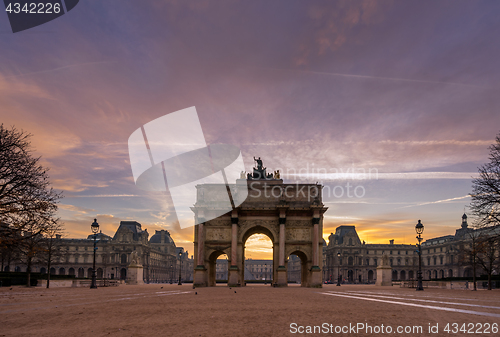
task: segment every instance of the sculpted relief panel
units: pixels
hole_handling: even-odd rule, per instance
[[[312,226],[312,222],[310,219],[304,220],[288,220],[287,218],[286,223],[286,227],[310,227]]]
[[[296,228],[287,228],[285,233],[286,239],[286,241],[310,241],[311,239],[311,231],[310,229]]]
[[[229,228],[207,228],[206,231],[206,240],[211,241],[230,241],[231,239],[231,229]]]

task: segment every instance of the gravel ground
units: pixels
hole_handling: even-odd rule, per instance
[[[495,333],[493,324],[500,324],[500,290],[480,291],[429,289],[419,293],[413,289],[356,285],[326,285],[320,289],[312,289],[295,286],[280,288],[258,285],[230,289],[226,286],[193,289],[191,285],[150,284],[141,286],[122,285],[115,287],[93,289],[81,288],[57,288],[53,289],[17,287],[0,289],[0,336],[273,336],[326,335],[327,330],[332,335],[377,336],[391,335],[396,336],[467,336],[499,336],[500,332]],[[422,331],[415,330],[414,326],[422,326]],[[434,330],[438,333],[429,333],[429,326]],[[402,327],[403,331],[397,332],[398,326]],[[450,331],[445,331],[447,323]],[[485,330],[489,324],[489,334]]]

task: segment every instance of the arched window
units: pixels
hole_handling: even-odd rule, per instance
[[[59,271],[59,275],[65,275],[65,268],[60,268]],[[55,271],[54,269],[54,273],[55,275]],[[51,273],[52,275],[52,272]]]

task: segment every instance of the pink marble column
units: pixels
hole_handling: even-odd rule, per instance
[[[232,232],[231,251],[231,266],[237,266],[237,223],[232,223]]]
[[[200,223],[198,226],[198,265],[203,265],[204,267],[204,238],[205,240],[204,236],[203,227],[204,223]]]
[[[280,222],[284,221],[282,222],[284,223],[280,223],[279,240],[279,266],[285,266],[285,226],[284,222],[285,220],[284,218],[280,218]]]
[[[313,232],[313,266],[319,266],[319,246],[318,248],[319,242],[319,235],[318,230],[319,226],[319,219],[317,219],[318,221],[317,220],[318,223],[314,223]],[[316,218],[313,218],[313,222],[315,222]]]

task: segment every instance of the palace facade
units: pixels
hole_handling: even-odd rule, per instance
[[[142,229],[142,225],[135,221],[121,221],[119,227],[113,237],[100,233],[96,234],[97,247],[96,254],[96,271],[97,279],[115,279],[126,280],[132,252],[136,252],[143,267],[143,278],[145,283],[154,283],[177,282],[180,274],[182,281],[192,281],[193,273],[193,261],[183,247],[176,246],[168,231],[164,230],[156,231],[150,239],[147,229]],[[49,272],[53,275],[73,275],[78,278],[90,278],[92,274],[94,235],[90,235],[85,239],[74,239],[58,237],[57,250],[57,260],[53,262]],[[26,271],[26,267],[14,259],[4,266],[4,271]],[[33,265],[32,272],[47,273],[45,265]]]
[[[336,283],[339,276],[343,283],[375,283],[376,277],[376,270],[384,255],[388,255],[389,263],[392,267],[392,277],[393,281],[415,280],[417,278],[418,264],[417,245],[395,244],[393,239],[387,244],[368,244],[360,240],[354,226],[340,226],[329,237],[329,241],[324,253],[323,279],[327,282]],[[469,252],[471,245],[472,237],[481,237],[500,234],[500,226],[486,229],[472,229],[468,227],[467,215],[463,214],[461,226],[454,235],[450,235],[429,239],[423,242],[421,246],[422,252],[422,273],[424,281],[452,277],[472,277],[472,266]],[[485,274],[478,265],[476,275]],[[493,273],[498,275],[498,270]]]

